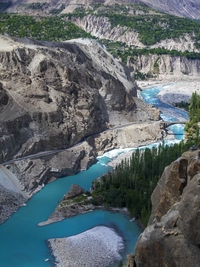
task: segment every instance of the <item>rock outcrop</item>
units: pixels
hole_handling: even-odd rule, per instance
[[[2,36],[0,40],[1,47],[0,56],[0,89],[1,93],[0,106],[1,111],[0,120],[0,146],[1,150],[0,161],[6,161],[13,157],[18,158],[43,151],[70,147],[90,136],[101,132],[107,128],[140,120],[144,121],[158,119],[160,115],[153,109],[142,101],[137,99],[136,85],[130,76],[128,69],[115,59],[95,41],[87,40],[78,40],[59,43],[51,43],[27,40],[21,41]]]
[[[0,224],[4,222],[5,219],[8,219],[11,214],[17,210],[19,206],[23,205],[23,204],[28,198],[28,194],[25,192],[23,183],[19,181],[19,180],[16,175],[11,172],[10,170],[5,167],[0,165]]]
[[[118,41],[126,43],[128,45],[134,45],[142,48],[146,46],[140,42],[139,39],[139,34],[136,32],[126,27],[122,27],[118,26],[116,27],[112,27],[109,18],[102,16],[88,15],[81,18],[72,18],[72,20],[75,24],[83,29],[87,32],[91,33],[91,35],[96,37],[100,39],[106,39],[114,41]]]
[[[153,208],[148,227],[144,231],[141,235],[137,243],[135,251],[135,266],[161,267],[164,266],[185,266],[187,267],[192,266],[196,267],[199,266],[200,258],[200,252],[199,248],[200,240],[199,232],[200,218],[200,214],[199,210],[200,204],[200,150],[196,151],[190,151],[185,153],[176,161],[166,168],[159,182],[152,195],[152,204]]]
[[[72,185],[67,193],[64,195],[62,200],[61,200],[56,208],[49,218],[45,221],[38,224],[40,226],[42,226],[57,222],[74,216],[82,214],[87,213],[94,210],[96,207],[91,203],[91,199],[92,197],[84,193],[85,192],[83,188],[82,188],[78,185]]]
[[[4,222],[5,220],[9,218],[12,213],[16,212],[16,210],[28,199],[24,197],[23,196],[23,195],[19,193],[14,192],[16,191],[9,190],[1,185],[0,186],[0,224]]]
[[[64,196],[63,200],[67,200],[73,198],[82,194],[85,192],[84,189],[79,186],[80,185],[73,184],[70,188],[66,195]]]
[[[199,79],[200,69],[200,60],[198,59],[190,59],[185,57],[166,55],[140,55],[134,57],[134,60],[128,59],[127,65],[131,68],[132,68],[133,74],[136,70],[145,74],[149,74],[154,77],[161,79],[178,79],[182,78],[189,79]]]

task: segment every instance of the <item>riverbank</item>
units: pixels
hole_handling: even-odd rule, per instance
[[[74,236],[63,238],[49,239],[48,243],[52,253],[56,260],[56,267],[66,267],[68,266],[73,267],[81,266],[92,267],[104,267],[108,266],[113,263],[121,260],[122,258],[121,254],[125,248],[123,239],[114,229],[103,226],[98,226],[79,234]]]
[[[27,158],[7,164],[5,169],[9,169],[9,172],[19,180],[23,187],[25,192],[31,197],[53,179],[54,180],[61,177],[72,175],[87,169],[96,162],[96,157],[117,147],[123,148],[130,147],[135,147],[143,143],[155,142],[162,139],[165,134],[162,124],[158,121],[151,121],[153,122],[137,123],[129,125],[121,125],[112,129],[109,129],[101,133],[91,137],[89,137],[84,141],[72,147],[62,151],[58,151],[56,154],[52,154],[45,156],[40,155],[38,158]],[[11,211],[6,217],[4,212],[0,214],[0,222],[4,222],[12,214],[12,210],[8,206],[8,202],[3,202],[2,205],[7,210]],[[15,212],[22,203],[16,206]],[[8,178],[10,180],[10,174]]]
[[[104,207],[101,207],[91,206],[91,203],[84,203],[85,199],[84,201],[77,203],[73,203],[73,205],[72,206],[70,202],[70,208],[69,205],[63,205],[62,207],[62,202],[60,203],[52,215],[51,215],[49,220],[38,225],[44,225],[58,221],[74,216],[92,211],[95,209],[110,210],[108,211],[122,212],[121,210],[120,209],[116,209],[110,208],[108,209]],[[130,151],[126,151],[126,153],[118,155],[115,159],[114,153],[119,154],[120,152],[117,148],[115,153],[115,151],[109,151],[102,156],[114,159],[107,165],[114,167],[120,163],[122,159],[129,158],[131,157],[133,150],[127,149]],[[136,147],[141,146],[149,145],[150,142],[144,142],[146,143],[141,143],[136,145]],[[139,225],[140,229],[144,229],[144,228],[141,222],[137,220],[136,223]],[[52,251],[53,250],[61,249],[60,253],[62,254],[62,248],[60,248],[52,247]],[[127,215],[129,215],[127,210],[123,212]],[[69,209],[71,210],[72,207],[72,213],[71,211],[69,215]],[[175,138],[174,137],[171,136],[171,139]],[[158,141],[157,146],[159,143]],[[155,142],[154,145],[156,145]]]
[[[132,222],[125,216],[117,212],[113,213],[100,210],[93,211],[79,216],[75,216],[69,219],[61,221],[57,223],[42,227],[35,227],[38,223],[48,218],[55,208],[55,203],[58,203],[69,189],[72,184],[78,184],[87,191],[88,191],[93,180],[101,176],[109,170],[106,164],[108,159],[104,158],[86,171],[79,172],[77,175],[65,177],[61,179],[58,179],[53,183],[48,184],[29,201],[26,206],[19,209],[17,213],[12,216],[9,221],[0,226],[1,242],[2,245],[0,253],[1,257],[1,264],[4,266],[16,266],[45,267],[49,265],[44,260],[50,257],[49,251],[46,245],[45,241],[51,238],[76,235],[100,224],[110,226],[115,225],[122,231],[126,241],[126,251],[123,259],[125,262],[125,254],[128,254],[132,252],[138,237],[141,232],[136,223]],[[69,168],[72,161],[73,165],[71,167],[76,165],[78,169],[80,165],[76,159],[78,155],[79,157],[79,161],[86,163],[82,156],[80,159],[81,154],[76,153],[76,158],[72,156],[72,151],[70,159],[67,154],[61,153],[58,158],[48,162],[53,163],[52,171],[56,172],[60,170],[56,166],[62,159],[66,159],[67,165],[62,165]],[[34,160],[28,171],[31,171],[37,162]],[[29,166],[29,162],[28,159],[25,166]],[[17,253],[23,257],[16,257],[16,253]],[[152,128],[151,124],[149,124],[149,128]],[[21,163],[18,167],[23,166]],[[28,172],[26,177],[29,177]],[[35,177],[31,176],[32,180]]]
[[[162,87],[163,89],[158,93],[157,97],[163,102],[170,105],[174,105],[176,103],[184,102],[188,102],[190,98],[192,95],[192,93],[196,91],[199,95],[200,93],[200,79],[195,78],[197,79],[195,80],[166,80],[162,80],[138,81],[138,85],[142,90],[146,89],[150,87]]]
[[[129,160],[131,157],[133,152],[138,148],[142,149],[140,148],[147,146],[148,146],[152,144],[152,145],[156,146],[163,143],[162,142],[161,140],[160,142],[154,143],[150,143],[139,146],[136,148],[135,149],[133,148],[130,150],[120,154],[116,155],[117,156],[112,159],[112,160],[108,162],[108,166],[112,167],[113,168],[114,168],[119,165],[122,161],[123,160]],[[174,134],[169,134],[171,135],[167,135],[163,140],[164,141],[168,141],[169,145],[171,143],[175,143],[177,142],[173,141],[175,137]],[[173,132],[169,130],[168,132]]]

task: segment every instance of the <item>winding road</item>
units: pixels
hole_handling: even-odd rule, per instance
[[[145,123],[143,122],[140,123],[136,122],[133,122],[118,126],[105,130],[105,131],[90,135],[90,136],[85,137],[82,141],[71,147],[59,149],[50,150],[48,151],[44,151],[22,157],[11,159],[11,160],[0,163],[1,165],[5,165],[19,161],[27,159],[35,159],[52,155],[56,154],[60,152],[70,150],[81,145],[85,140],[86,142],[88,138],[97,136],[100,134],[102,134],[113,131],[113,130],[120,129],[133,125],[140,125]],[[175,124],[184,124],[187,122],[185,121],[177,121],[173,122],[161,121],[157,121],[164,125],[165,128]],[[151,123],[150,121],[149,123]]]

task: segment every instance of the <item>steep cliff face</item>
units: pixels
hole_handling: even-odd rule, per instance
[[[140,55],[134,57],[134,60],[128,58],[128,66],[131,67],[133,72],[137,70],[141,72],[146,74],[150,74],[153,76],[161,78],[169,78],[171,77],[179,79],[184,76],[188,78],[190,78],[190,76],[194,78],[198,78],[199,77],[200,69],[200,60],[196,59],[190,59],[185,57],[166,55]]]
[[[118,62],[95,42],[89,41],[81,41],[61,43],[55,44],[51,43],[33,42],[28,40],[24,43],[15,42],[8,38],[2,37],[2,48],[0,54],[0,63],[1,99],[0,103],[1,113],[0,117],[1,125],[1,136],[0,140],[1,148],[1,160],[8,160],[12,155],[22,156],[41,151],[56,148],[68,147],[73,145],[80,141],[85,137],[100,132],[108,127],[108,123],[114,125],[118,122],[112,120],[115,113],[124,112],[123,118],[125,122],[133,120],[131,115],[136,109],[136,102],[133,100],[136,95],[136,86],[127,69]]]
[[[73,21],[76,24],[87,32],[96,37],[100,39],[108,39],[114,41],[118,41],[126,43],[128,45],[137,46],[135,47],[143,48],[147,46],[140,42],[138,35],[138,33],[125,26],[123,27],[119,26],[115,27],[112,27],[110,22],[108,18],[103,16],[88,15],[82,18],[74,18]],[[186,34],[185,33],[184,37],[180,37],[175,39],[168,39],[160,41],[155,44],[147,47],[153,48],[163,47],[168,50],[187,51],[185,50],[192,51],[198,51],[194,44],[195,42],[190,35]]]
[[[110,40],[124,42],[129,45],[135,45],[139,47],[146,47],[139,41],[138,34],[138,33],[131,30],[126,27],[119,27],[121,26],[116,27],[112,27],[110,22],[108,18],[102,16],[88,15],[82,18],[73,18],[73,22],[83,29],[87,32],[91,33],[91,35],[92,35],[99,38],[100,39],[108,39]]]
[[[108,17],[92,15],[88,15],[80,18],[72,18],[72,21],[87,32],[100,39],[105,39],[110,40],[115,42],[118,41],[124,43],[129,46],[140,48],[156,49],[157,48],[164,48],[168,50],[176,50],[182,52],[186,51],[195,52],[200,52],[195,46],[195,41],[192,35],[188,34],[178,38],[162,40],[153,45],[147,47],[140,41],[138,32],[136,32],[129,28],[125,26],[117,26],[113,27],[110,22]],[[200,69],[200,60],[196,59],[190,59],[183,56],[163,55],[150,54],[148,55],[139,55],[132,58],[128,57],[127,65],[132,68],[133,74],[137,71],[141,72],[145,74],[150,74],[150,76],[162,79],[171,78],[179,79],[185,76],[190,76],[198,78]],[[128,53],[131,55],[131,52]],[[120,48],[121,50],[123,46]]]
[[[54,43],[26,40],[15,40],[1,35],[0,43],[0,163],[19,157],[23,160],[7,163],[7,168],[23,187],[22,191],[27,192],[26,198],[30,196],[48,182],[59,177],[70,175],[87,168],[94,162],[98,152],[117,146],[114,138],[104,140],[98,139],[100,143],[94,140],[104,130],[133,122],[159,119],[159,112],[136,97],[136,85],[128,69],[115,59],[95,41],[87,40],[76,40],[60,43]],[[13,212],[12,204],[17,194],[9,190],[9,202],[0,196],[0,205],[8,211],[5,217],[1,212],[0,223]],[[1,180],[9,181],[10,175],[4,171],[5,175],[0,173],[0,185],[7,190]],[[147,137],[154,139],[160,135],[161,129],[159,123],[157,128],[159,132]],[[39,152],[57,150],[55,154],[50,153],[45,157]],[[20,202],[16,202],[15,210],[24,199],[23,193]],[[23,158],[27,156],[38,153],[36,157]],[[61,152],[57,149],[66,149]]]
[[[195,266],[195,267],[199,266],[200,258],[200,247],[199,249],[200,239],[199,235],[200,215],[199,209],[200,205],[200,151],[188,152],[185,153],[176,161],[166,168],[159,182],[152,195],[152,202],[153,208],[151,217],[148,226],[141,235],[137,243],[135,251],[135,266],[160,266],[158,267],[167,266]]]

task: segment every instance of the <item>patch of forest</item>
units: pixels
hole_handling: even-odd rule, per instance
[[[59,16],[44,17],[40,17],[36,18],[32,16],[21,15],[9,14],[0,14],[0,34],[8,34],[11,36],[22,38],[31,38],[39,40],[54,41],[61,41],[73,39],[83,37],[81,38],[91,37],[90,35],[70,21],[68,21],[64,18]]]
[[[31,38],[39,40],[54,41],[61,41],[73,39],[78,38],[96,38],[92,36],[70,21],[70,18],[74,16],[80,16],[80,12],[75,11],[74,13],[60,16],[38,17],[29,16],[25,15],[9,14],[0,14],[0,34],[7,34],[11,36],[22,38]],[[132,46],[130,47],[124,43],[120,42],[115,42],[108,40],[98,40],[103,44],[104,44],[109,52],[115,57],[121,59],[124,64],[127,64],[127,58],[132,62],[137,61],[137,56],[142,55],[165,55],[185,57],[192,60],[200,59],[200,53],[194,52],[185,51],[183,52],[175,50],[168,50],[164,48],[153,48],[155,49],[146,48],[138,49]],[[146,74],[143,74],[138,71],[135,75],[135,79],[146,79],[150,77]],[[38,7],[35,3],[34,8]],[[81,12],[85,12],[84,9]]]
[[[123,160],[115,169],[115,170],[103,176],[100,180],[96,180],[94,184],[95,189],[92,194],[92,203],[97,206],[102,205],[106,207],[116,207],[120,208],[127,207],[131,215],[136,218],[141,220],[142,224],[146,227],[151,213],[151,195],[166,166],[167,166],[183,154],[182,153],[188,150],[191,145],[190,143],[185,144],[182,142],[171,146],[167,146],[161,145],[157,148],[154,147],[151,151],[148,147],[143,151],[137,150],[133,152],[132,157],[128,160]]]
[[[143,48],[139,49],[132,46],[129,46],[124,43],[117,41],[119,42],[114,42],[109,40],[103,39],[105,40],[99,40],[101,43],[105,45],[107,49],[113,56],[117,58],[121,58],[122,62],[126,65],[128,57],[130,61],[133,62],[137,60],[137,56],[142,55],[167,55],[174,56],[185,57],[192,60],[199,59],[200,59],[200,53],[196,52],[183,51],[185,52],[174,50],[170,50],[163,48],[151,48],[153,49],[147,48]]]
[[[188,141],[192,143],[196,146],[199,146],[200,142],[200,95],[199,95],[195,92],[194,94],[193,92],[191,99],[190,98],[189,113],[189,120],[186,124],[185,128],[186,134]]]
[[[179,103],[175,103],[175,105],[173,106],[183,109],[188,112],[189,110],[189,103],[187,102],[182,101]]]
[[[146,46],[153,45],[163,40],[170,39],[176,39],[180,37],[184,37],[188,33],[194,41],[196,48],[200,48],[200,23],[197,21],[189,19],[166,14],[149,8],[141,5],[132,5],[128,6],[120,5],[113,5],[109,7],[106,7],[102,5],[97,5],[90,9],[78,8],[71,14],[64,15],[70,18],[74,17],[78,17],[82,18],[89,14],[108,18],[111,24],[111,27],[117,27],[115,26],[126,27],[134,31],[138,32],[139,36],[139,40]]]

